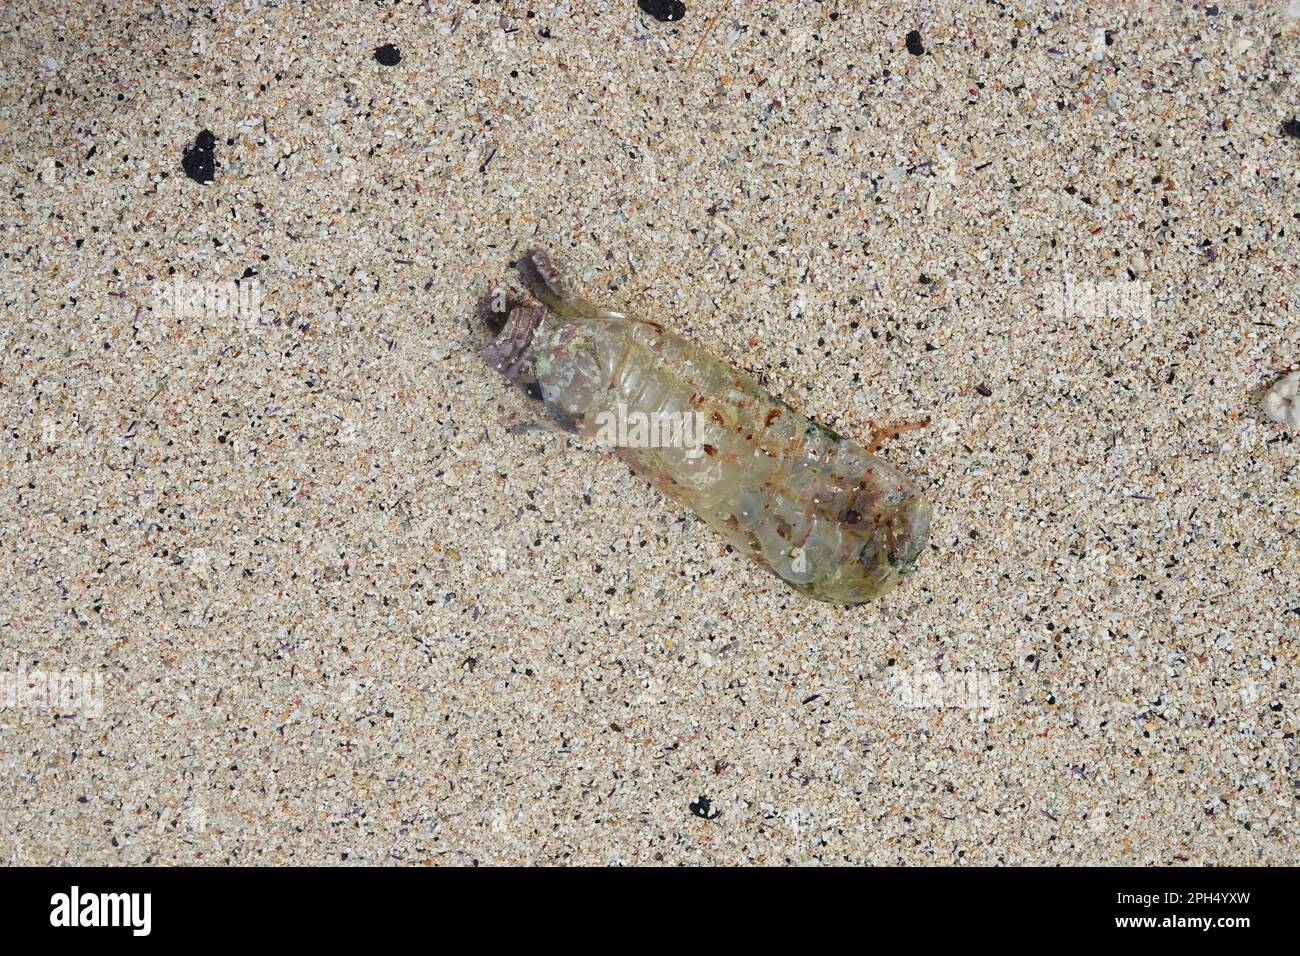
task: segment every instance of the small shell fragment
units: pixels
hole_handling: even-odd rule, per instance
[[[1300,370],[1285,376],[1273,385],[1265,396],[1262,403],[1265,414],[1271,419],[1292,428],[1300,428],[1300,401],[1297,396],[1300,391]]]

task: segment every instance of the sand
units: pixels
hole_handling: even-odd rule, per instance
[[[0,10],[0,296],[0,461],[0,858],[16,863],[717,864],[1297,864],[1300,435],[1263,416],[1266,387],[1300,364],[1296,271],[1300,209],[1300,11],[1295,4],[923,4],[690,2],[680,22],[659,22],[627,2],[98,4],[61,0]],[[709,346],[814,418],[862,440],[876,423],[932,419],[881,451],[923,485],[934,507],[932,544],[914,576],[874,604],[848,609],[811,602],[731,552],[690,513],[658,496],[614,456],[543,423],[541,408],[480,363],[475,303],[512,279],[511,261],[543,246],[587,297],[640,312]]]

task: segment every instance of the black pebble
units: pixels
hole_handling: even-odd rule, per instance
[[[925,51],[919,30],[911,30],[906,37],[906,49],[912,55],[918,56],[923,55]]]
[[[711,801],[709,797],[702,795],[688,805],[691,813],[700,818],[710,820],[714,819],[720,815],[720,811],[715,812],[711,812]]]
[[[400,62],[401,58],[400,50],[394,44],[386,44],[375,49],[373,56],[378,63],[384,66],[395,66]]]
[[[1293,119],[1282,122],[1282,132],[1287,136],[1295,138],[1300,138],[1300,120]]]
[[[678,0],[638,0],[640,9],[660,22],[674,22],[683,19],[686,13],[685,3]]]
[[[214,150],[215,146],[215,136],[211,131],[204,129],[198,135],[194,143],[185,147],[182,160],[182,168],[186,175],[196,182],[207,183],[213,181],[215,168]]]

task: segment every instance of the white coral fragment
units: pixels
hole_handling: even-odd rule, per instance
[[[1265,414],[1270,418],[1291,428],[1300,428],[1300,372],[1293,372],[1275,383],[1264,397],[1262,404]]]

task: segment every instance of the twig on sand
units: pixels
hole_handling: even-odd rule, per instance
[[[695,59],[707,38],[722,15],[726,11],[730,4],[730,0],[724,0],[723,4],[707,26],[704,32],[687,62],[684,72],[689,73]]]

